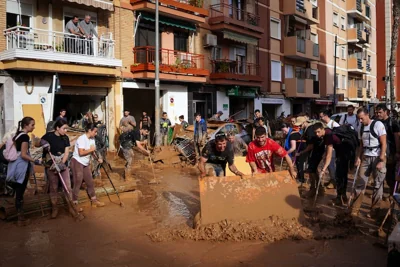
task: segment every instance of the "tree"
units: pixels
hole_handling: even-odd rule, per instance
[[[395,92],[395,86],[394,82],[395,70],[396,58],[398,43],[399,32],[400,14],[400,0],[393,0],[393,21],[392,32],[391,49],[391,53],[389,63],[389,70],[390,92],[390,104],[391,108],[395,108],[396,99]]]

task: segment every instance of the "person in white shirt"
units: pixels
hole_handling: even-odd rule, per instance
[[[74,150],[73,157],[71,161],[71,167],[73,175],[74,184],[72,192],[72,197],[75,205],[78,205],[78,197],[81,186],[83,180],[87,186],[88,195],[90,196],[91,200],[92,206],[101,207],[105,206],[104,203],[99,201],[96,197],[93,179],[90,166],[90,160],[92,155],[96,150],[95,139],[94,139],[97,134],[97,127],[92,123],[88,123],[85,128],[85,133],[77,139]],[[99,157],[99,163],[102,164],[102,159]]]
[[[354,114],[354,109],[355,109],[353,105],[348,105],[347,108],[347,114],[346,114],[340,118],[339,124],[342,125],[350,125],[358,132],[360,127],[360,123],[358,119],[356,114]]]
[[[355,189],[353,193],[354,197],[354,201],[351,214],[357,216],[361,205],[370,174],[372,174],[374,181],[374,186],[370,213],[366,216],[373,217],[377,214],[383,194],[384,181],[386,174],[386,149],[387,143],[386,141],[387,135],[385,127],[383,123],[379,121],[371,120],[367,108],[362,108],[357,111],[357,115],[362,124],[360,132],[361,140],[361,144],[359,154],[355,164],[356,166],[360,166],[358,177],[356,179]]]

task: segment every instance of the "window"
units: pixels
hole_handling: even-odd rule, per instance
[[[281,77],[281,63],[282,62],[278,61],[271,60],[271,81],[276,81],[281,82],[282,78]]]
[[[341,29],[344,30],[346,29],[346,24],[345,17],[341,17]]]
[[[341,57],[342,59],[346,59],[346,47],[345,46],[341,46]]]
[[[21,22],[18,14],[8,13],[6,15],[6,22],[7,28],[15,27],[19,25],[23,27],[30,27],[30,16],[21,15]]]
[[[333,25],[337,27],[339,27],[339,20],[338,13],[333,13]]]
[[[280,20],[275,18],[271,18],[270,23],[271,37],[277,39],[281,40],[281,22]]]
[[[293,66],[291,65],[285,65],[285,78],[293,78],[294,74],[293,73]]]
[[[368,81],[368,85],[367,89],[370,90],[371,90],[371,81]]]
[[[174,35],[174,50],[185,52],[187,52],[188,36],[186,33],[179,32],[175,32]]]
[[[335,78],[336,82],[336,87],[337,89],[340,85],[339,84],[339,74],[336,74]]]
[[[344,89],[346,89],[346,83],[347,85],[346,76],[344,75],[342,75],[342,84],[341,88]]]
[[[311,33],[310,38],[310,40],[316,44],[318,44],[318,35],[314,33]]]
[[[312,80],[316,81],[320,80],[318,78],[318,69],[311,69],[311,76]]]
[[[336,48],[336,58],[339,58],[340,56],[340,55],[341,49],[340,51],[341,47],[342,46],[337,45]]]
[[[221,47],[212,47],[212,60],[216,60],[221,59],[222,51]]]

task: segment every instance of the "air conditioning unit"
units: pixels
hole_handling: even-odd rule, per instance
[[[204,34],[203,45],[205,47],[210,47],[217,46],[217,36],[212,34],[206,34],[205,36]]]

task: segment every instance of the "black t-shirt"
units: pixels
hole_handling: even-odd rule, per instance
[[[119,139],[121,146],[125,149],[129,149],[136,145],[136,141],[140,141],[140,130],[133,130],[131,131],[125,132],[120,135]]]
[[[296,151],[300,151],[304,150],[306,146],[304,141],[304,144],[302,140],[302,135],[298,132],[293,132],[290,134],[289,141],[296,141]],[[295,152],[292,153],[295,154]]]
[[[232,147],[230,143],[228,141],[227,144],[226,149],[223,151],[217,151],[216,148],[215,140],[210,140],[203,149],[202,152],[202,157],[207,158],[207,163],[217,164],[221,166],[224,171],[226,167],[226,163],[230,164],[231,166],[234,162],[234,152]]]
[[[339,151],[339,150],[343,151],[341,144],[342,144],[341,139],[333,133],[331,129],[325,129],[325,135],[323,139],[326,146],[332,145],[335,150]]]
[[[142,127],[145,126],[149,126],[149,117],[147,116],[142,116],[140,120],[142,123]]]
[[[387,118],[389,119],[383,120],[380,121],[384,124],[387,134],[387,138],[388,146],[391,146],[389,147],[388,148],[390,153],[394,153],[396,150],[395,138],[394,134],[400,132],[400,128],[399,123],[395,120],[391,118]]]
[[[18,135],[20,134],[18,134],[15,136],[19,138],[16,139],[15,142],[15,146],[17,151],[20,152],[21,150],[21,146],[23,142],[27,142],[29,144],[30,139],[28,135],[27,134],[23,134],[20,136],[18,137]],[[28,146],[29,148],[29,145]]]
[[[254,121],[254,128],[256,128],[260,126],[259,122],[257,120],[260,118],[255,118]],[[265,121],[264,117],[260,117],[261,119],[264,123],[265,126]]]
[[[68,136],[58,136],[53,132],[48,132],[41,138],[44,140],[48,142],[50,146],[50,151],[52,155],[58,156],[62,155],[65,151],[65,149],[66,147],[70,147],[70,144]]]
[[[306,130],[306,132],[305,136],[307,145],[313,144],[313,154],[323,154],[325,149],[324,140],[320,138],[317,137],[314,131],[313,126],[309,126]]]

